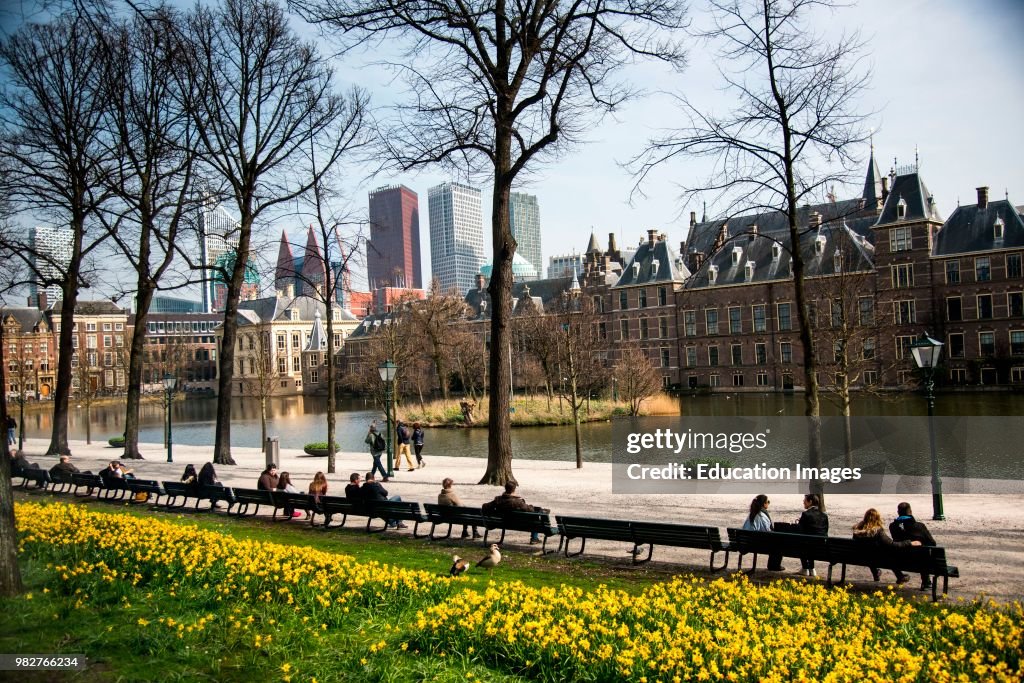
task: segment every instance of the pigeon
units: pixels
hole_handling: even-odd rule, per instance
[[[489,555],[478,562],[476,566],[491,569],[501,562],[501,556],[497,544],[491,544],[489,550]]]
[[[469,564],[467,561],[457,555],[452,555],[453,563],[449,571],[449,576],[453,578],[458,576],[467,571]]]

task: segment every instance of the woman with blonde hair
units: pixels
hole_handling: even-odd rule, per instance
[[[325,474],[321,471],[317,471],[308,487],[308,493],[313,496],[315,506],[317,511],[322,513],[322,509],[320,505],[320,496],[326,496],[328,489],[328,485]],[[313,513],[307,512],[307,520]]]
[[[921,545],[920,541],[893,541],[885,530],[881,516],[877,509],[870,508],[866,511],[862,521],[853,526],[853,538],[876,547],[889,548],[903,548]],[[893,569],[897,585],[908,582],[908,577],[900,571]],[[869,567],[875,582],[880,581],[880,573],[877,567]]]

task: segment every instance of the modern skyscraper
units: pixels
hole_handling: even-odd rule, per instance
[[[517,243],[517,252],[538,272],[537,276],[528,279],[538,279],[543,270],[538,200],[536,196],[523,193],[510,193],[509,214],[511,232]]]
[[[203,267],[210,268],[224,263],[222,257],[236,250],[238,245],[238,221],[230,215],[210,196],[199,210],[201,242],[201,259]],[[207,271],[203,286],[203,311],[209,313],[218,310],[218,302],[224,302],[227,286],[217,279],[213,271]]]
[[[44,226],[36,226],[30,234],[31,259],[42,280],[63,280],[72,257],[74,233],[70,228],[64,228]],[[39,292],[45,292],[47,303],[51,304],[63,298],[62,286],[55,284],[50,284],[43,287],[33,282],[29,287],[33,305],[39,306]]]
[[[370,291],[377,287],[423,288],[420,246],[418,194],[403,185],[381,187],[369,193],[370,240],[367,246],[367,267]]]
[[[456,183],[444,183],[428,190],[428,208],[430,221],[431,263],[433,277],[438,279],[443,290],[454,287],[463,294],[473,287],[476,276],[484,262],[481,190]]]

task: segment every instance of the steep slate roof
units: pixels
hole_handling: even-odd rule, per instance
[[[309,340],[302,352],[319,352],[327,348],[327,338],[321,320],[321,315],[319,311],[316,311],[313,324],[311,331]]]
[[[777,233],[770,237],[764,234],[741,236],[729,242],[709,257],[686,283],[686,289],[693,289],[746,283],[791,279],[792,259],[786,248],[781,249],[775,258],[772,248],[778,243],[771,237],[779,237]],[[838,248],[843,256],[841,267],[847,272],[871,271],[873,248],[860,233],[846,224],[840,222],[823,225],[817,230],[809,230],[801,234],[800,245],[805,267],[805,274],[810,277],[836,274],[834,254]],[[709,283],[708,273],[712,265],[718,270],[714,284]],[[748,262],[754,262],[754,271],[750,281],[746,276]],[[787,232],[780,241],[786,247],[790,244]],[[819,237],[822,242],[818,248]]]
[[[897,176],[893,181],[892,187],[876,224],[881,225],[902,221],[931,220],[939,222],[943,220],[939,213],[930,193],[917,172]],[[903,219],[898,218],[897,207],[901,199],[906,203],[906,213]]]
[[[1011,202],[1007,200],[989,201],[985,209],[979,209],[977,204],[957,207],[937,235],[933,247],[933,256],[944,256],[1006,248],[1015,248],[1024,246],[1024,221]],[[996,241],[994,227],[996,219],[1003,219],[1003,239]]]
[[[587,249],[586,249],[585,253],[601,253],[602,251],[598,244],[595,234],[592,231],[590,238]]]
[[[370,336],[383,324],[390,324],[395,316],[392,312],[381,314],[372,314],[365,317],[357,328],[350,334],[349,339],[355,339],[364,338]]]
[[[286,320],[290,319],[289,309],[298,309],[301,320],[306,321],[313,320],[317,312],[321,314],[325,308],[324,304],[318,300],[308,296],[297,296],[291,299],[275,296],[243,301],[239,302],[238,321],[240,325],[256,324],[280,320]]]
[[[78,300],[75,306],[75,315],[114,315],[123,314],[127,315],[127,311],[119,307],[110,300],[88,301]],[[63,304],[63,299],[54,303],[52,310],[56,315],[62,312]]]
[[[523,295],[524,290],[528,288],[530,297],[536,301],[539,300],[542,307],[546,307],[550,302],[560,296],[562,292],[570,289],[573,277],[559,277],[514,283],[512,289],[513,307]],[[490,297],[486,288],[481,289],[473,288],[466,295],[465,302],[471,309],[471,318],[489,316],[491,309]],[[486,309],[481,306],[481,302],[486,302]]]
[[[29,333],[38,331],[37,328],[41,325],[49,330],[46,317],[42,311],[34,307],[4,307],[0,309],[0,317],[6,322],[8,318],[13,318],[18,324],[22,333]]]
[[[614,287],[620,287],[651,284],[676,283],[682,283],[690,274],[686,267],[669,246],[667,240],[656,238],[652,243],[649,239],[640,245],[633,257],[624,269]]]
[[[868,206],[872,207],[876,206],[881,199],[881,176],[874,155],[873,143],[872,144],[862,197],[864,198]]]

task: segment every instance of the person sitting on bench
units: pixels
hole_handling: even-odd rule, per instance
[[[820,500],[818,495],[809,493],[804,496],[803,503],[805,509],[795,524],[779,523],[774,524],[774,530],[789,533],[799,533],[813,535],[827,536],[829,523],[827,514],[819,510]],[[816,576],[813,559],[801,558],[802,569],[798,572],[804,576],[812,577]],[[771,557],[768,562],[771,566]]]
[[[540,510],[534,506],[527,504],[523,498],[515,494],[517,488],[517,484],[510,481],[505,484],[503,494],[496,497],[491,501],[482,505],[482,510],[486,513],[497,513],[513,511],[530,512],[536,512]],[[530,544],[539,544],[541,541],[537,532],[531,532]]]
[[[885,532],[880,514],[877,509],[871,508],[865,512],[864,519],[853,527],[853,538],[878,548],[899,548],[922,545],[920,541],[895,541]],[[905,583],[908,579],[900,570],[893,570],[898,585]],[[876,582],[880,580],[880,573],[877,567],[869,567],[873,578]]]
[[[917,521],[913,516],[910,502],[900,502],[897,508],[898,517],[889,525],[889,531],[893,540],[898,541],[908,540],[919,541],[921,546],[934,547],[938,545],[924,523]],[[922,573],[920,590],[927,590],[931,588],[931,579],[927,573]]]

